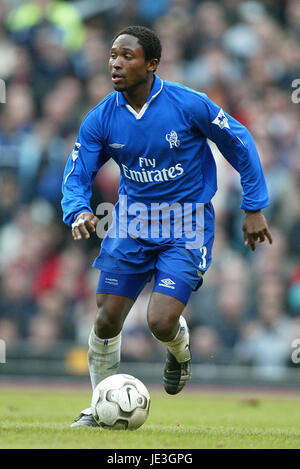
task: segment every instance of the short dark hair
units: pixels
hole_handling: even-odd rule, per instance
[[[128,26],[120,31],[114,38],[112,42],[113,42],[121,35],[126,34],[131,35],[137,38],[140,45],[143,47],[146,61],[148,61],[154,58],[160,61],[161,57],[162,48],[160,40],[156,33],[148,28],[143,26]]]

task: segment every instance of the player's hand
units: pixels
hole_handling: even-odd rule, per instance
[[[255,212],[246,212],[245,215],[243,224],[244,242],[245,246],[250,246],[251,250],[254,251],[256,250],[256,242],[262,243],[267,239],[271,245],[272,243],[272,237],[269,230],[267,222],[264,216],[259,210]]]
[[[95,232],[96,230],[96,226],[99,221],[99,220],[93,213],[89,212],[82,212],[77,216],[75,221],[72,225],[72,235],[74,240],[76,241],[82,239],[83,237],[86,239],[90,238],[90,232]]]

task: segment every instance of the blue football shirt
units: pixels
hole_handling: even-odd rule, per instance
[[[213,140],[222,154],[239,173],[241,178],[242,196],[241,209],[258,210],[268,205],[268,193],[258,153],[253,138],[247,129],[202,93],[176,83],[165,81],[154,74],[154,84],[146,102],[138,114],[130,105],[121,92],[113,91],[88,113],[81,124],[76,143],[66,165],[62,187],[63,194],[62,205],[64,222],[71,226],[78,214],[84,211],[92,211],[90,206],[91,186],[98,171],[105,162],[112,158],[120,166],[120,179],[119,194],[126,195],[128,203],[139,202],[148,205],[154,202],[181,203],[189,202],[206,204],[211,200],[217,189],[216,165],[207,139]]]

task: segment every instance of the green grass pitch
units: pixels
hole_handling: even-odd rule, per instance
[[[258,448],[300,448],[300,397],[267,395],[210,394],[193,391],[185,391],[177,396],[169,396],[161,392],[150,390],[151,396],[150,414],[145,424],[136,431],[122,431],[104,430],[100,428],[69,428],[70,424],[81,409],[89,405],[90,395],[88,391],[41,389],[6,389],[2,387],[0,391],[0,449],[9,448],[90,449],[159,449]]]

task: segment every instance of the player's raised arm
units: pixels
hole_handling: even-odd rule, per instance
[[[266,239],[272,244],[272,238],[265,218],[260,211],[269,204],[268,192],[259,156],[253,138],[248,129],[210,100],[205,94],[199,93],[198,107],[194,115],[195,123],[201,132],[216,144],[222,154],[228,161],[239,173],[241,177],[241,183],[243,190],[241,208],[245,210],[245,216],[243,224],[243,228],[245,244],[250,246],[251,250],[255,251],[255,244],[257,241],[262,242]]]
[[[86,117],[83,121],[80,128],[77,139],[72,152],[67,161],[64,173],[62,187],[63,196],[62,200],[63,220],[68,226],[72,226],[72,234],[74,239],[79,241],[82,237],[89,238],[89,231],[94,231],[98,220],[94,215],[90,206],[90,201],[93,181],[98,171],[104,163],[108,160],[103,151],[101,140],[101,130],[95,108]]]

